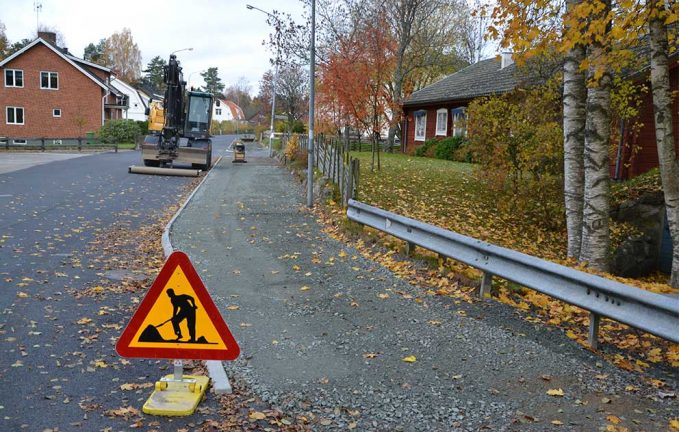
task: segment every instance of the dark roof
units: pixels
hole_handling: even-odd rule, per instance
[[[501,69],[501,60],[497,58],[491,58],[471,65],[413,93],[403,105],[410,106],[436,102],[466,100],[478,97],[509,92],[517,86],[518,81],[515,75],[517,65],[513,64]]]

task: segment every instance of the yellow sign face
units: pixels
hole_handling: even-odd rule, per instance
[[[225,345],[207,313],[180,266],[178,266],[163,289],[164,295],[158,298],[146,317],[129,345],[130,347],[145,348],[167,348],[169,342],[188,348],[215,349],[227,349]],[[161,338],[158,342],[154,341],[157,337]]]
[[[170,256],[116,344],[116,350],[121,356],[147,358],[172,358],[214,360],[235,360],[241,351],[238,345],[186,254],[175,250]]]

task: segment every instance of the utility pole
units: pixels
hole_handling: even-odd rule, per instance
[[[315,6],[316,2],[313,0],[311,2],[311,30],[310,53],[310,87],[309,110],[309,128],[308,151],[307,185],[307,206],[312,209],[313,205],[313,177],[314,145],[314,110],[315,88]]]

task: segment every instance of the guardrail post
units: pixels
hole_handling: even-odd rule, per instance
[[[591,348],[595,350],[598,349],[598,335],[600,323],[601,316],[590,311],[589,324],[589,334],[588,341]]]
[[[490,297],[491,293],[492,283],[493,274],[485,271],[484,270],[480,285],[480,289],[479,294],[480,298],[482,299],[486,297]]]
[[[416,246],[415,243],[411,242],[406,242],[406,247],[405,249],[406,255],[411,256],[414,254]]]

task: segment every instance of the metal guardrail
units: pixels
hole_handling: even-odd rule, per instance
[[[490,291],[493,276],[497,276],[579,307],[590,312],[589,343],[592,348],[597,349],[600,317],[606,317],[679,344],[679,299],[646,291],[495,245],[380,209],[351,199],[348,205],[347,216],[351,220],[374,228],[406,241],[409,252],[419,246],[449,258],[459,261],[483,271],[480,294],[484,298]]]

